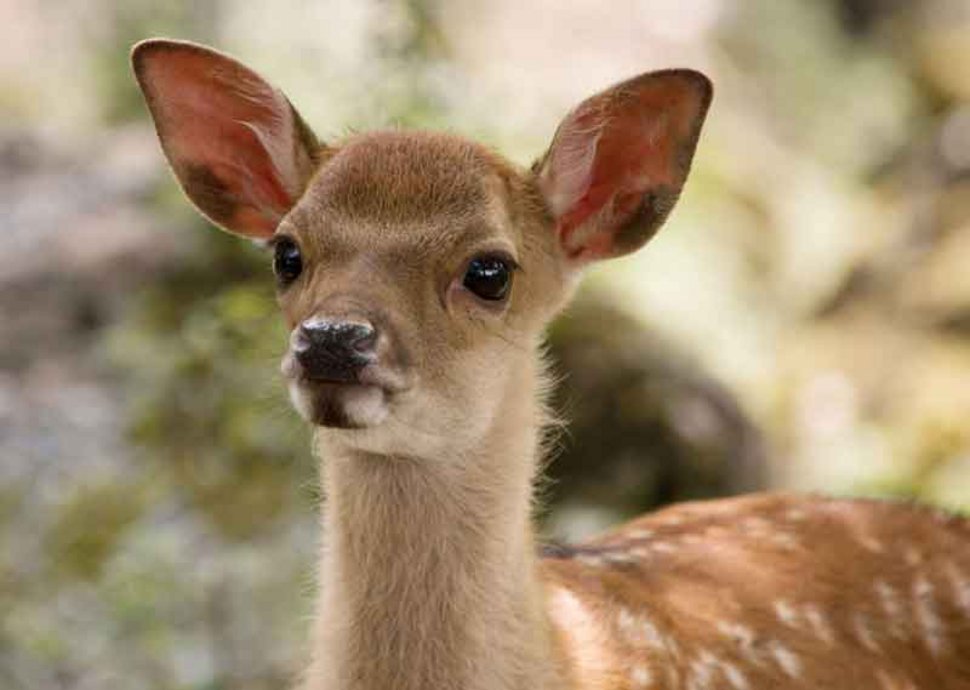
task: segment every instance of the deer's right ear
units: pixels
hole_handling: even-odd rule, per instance
[[[283,94],[248,68],[228,56],[196,44],[152,38],[136,45],[132,52],[133,69],[151,113],[163,149],[184,191],[203,214],[227,231],[259,241],[271,237],[280,220],[298,200],[316,166],[319,149],[318,141]]]

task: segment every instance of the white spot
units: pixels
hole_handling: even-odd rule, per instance
[[[638,559],[643,559],[648,557],[650,552],[648,548],[640,547],[635,547],[630,549],[629,553]]]
[[[603,558],[607,563],[622,565],[627,565],[635,563],[636,559],[630,553],[618,551],[605,554]]]
[[[633,684],[634,688],[646,688],[650,686],[653,680],[653,677],[649,669],[645,665],[639,664],[631,669],[630,677]]]
[[[629,538],[635,540],[645,540],[651,538],[654,534],[652,530],[639,528],[629,531]]]
[[[617,624],[620,630],[635,644],[648,646],[658,650],[667,650],[667,638],[652,621],[643,615],[636,615],[626,608],[622,608],[617,615]]]
[[[731,622],[719,622],[717,625],[718,630],[724,635],[734,640],[747,647],[753,645],[755,638],[753,631],[742,624]]]
[[[604,560],[595,554],[583,553],[576,556],[575,560],[585,565],[593,567],[599,567],[604,565]]]
[[[835,635],[833,627],[827,617],[817,605],[807,604],[803,608],[805,617],[808,621],[817,637],[830,646],[834,645],[835,641]]]
[[[748,533],[753,536],[763,535],[773,530],[773,524],[764,518],[758,517],[748,517],[740,522],[740,526],[743,531]]]
[[[803,521],[807,518],[807,514],[804,510],[797,508],[792,508],[786,511],[785,515],[787,519],[793,522],[799,522]]]
[[[916,615],[922,629],[924,641],[932,654],[938,657],[943,651],[945,644],[945,634],[942,621],[937,610],[932,586],[923,574],[914,581],[913,594],[916,610]]]
[[[690,666],[690,670],[693,674],[693,685],[705,688],[716,688],[720,690],[723,686],[713,682],[722,675],[735,690],[749,690],[749,684],[745,675],[737,666],[718,657],[709,651],[703,650],[700,655]]]
[[[582,687],[598,687],[604,677],[608,674],[608,670],[614,663],[606,635],[599,620],[574,592],[562,587],[554,587],[550,595],[549,609],[552,621],[567,639],[567,647],[574,655],[578,685]]]
[[[873,553],[881,553],[885,551],[884,546],[880,542],[873,538],[868,536],[862,536],[857,539],[864,549]]]
[[[769,644],[769,652],[782,670],[792,679],[796,679],[801,676],[802,668],[801,662],[795,653],[781,643],[776,641]]]
[[[668,654],[672,658],[678,659],[682,656],[680,647],[675,638],[664,636],[660,640]]]
[[[881,580],[876,582],[875,587],[883,609],[889,621],[890,634],[897,639],[906,639],[906,629],[903,623],[907,618],[902,600],[898,592],[891,585]]]
[[[945,565],[944,569],[953,589],[957,604],[966,616],[970,618],[970,580],[963,576],[957,568],[951,561]]]
[[[747,661],[752,664],[759,667],[763,667],[765,662],[761,654],[755,645],[756,639],[755,633],[749,628],[739,623],[731,622],[719,622],[717,625],[719,632],[733,641],[738,647],[737,651],[744,655]]]
[[[852,622],[855,635],[859,642],[871,652],[878,653],[882,651],[875,639],[873,631],[867,616],[860,612],[855,612],[852,617]]]
[[[658,649],[666,649],[665,643],[666,639],[654,623],[648,619],[641,617],[639,626],[644,640],[648,645]]]
[[[691,662],[689,666],[689,687],[706,690],[712,688],[716,667],[716,658],[709,652],[703,651],[699,657]]]
[[[885,671],[881,669],[876,671],[876,677],[879,682],[881,690],[918,690],[914,684],[910,680],[903,678],[896,677]]]
[[[785,532],[778,531],[768,535],[772,543],[781,548],[788,550],[795,550],[800,546],[800,542],[793,534]]]
[[[790,627],[798,627],[798,616],[796,610],[785,600],[776,600],[773,605],[777,618]]]
[[[552,596],[553,602],[552,610],[556,613],[561,614],[557,618],[577,625],[582,624],[588,625],[595,622],[593,615],[581,601],[577,595],[570,590],[560,587],[556,587]]]
[[[721,669],[728,681],[735,690],[749,690],[750,686],[744,673],[736,666],[729,662],[721,661]]]

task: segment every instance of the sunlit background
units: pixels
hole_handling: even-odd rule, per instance
[[[574,421],[551,468],[542,527],[550,537],[574,538],[660,503],[768,487],[910,497],[970,510],[970,5],[964,0],[539,0],[182,1],[6,0],[0,4],[0,628],[0,689],[255,690],[283,688],[303,657],[312,592],[318,492],[307,432],[289,409],[276,371],[285,336],[276,316],[268,257],[198,219],[169,176],[127,66],[127,51],[137,39],[162,34],[209,43],[234,54],[283,88],[323,139],[388,126],[445,128],[484,140],[524,164],[540,154],[567,108],[610,83],[653,68],[690,65],[712,76],[717,93],[684,196],[663,233],[641,254],[593,270],[575,308],[551,329],[551,349],[561,364],[556,406]]]

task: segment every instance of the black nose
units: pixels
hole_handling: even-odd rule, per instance
[[[306,377],[317,380],[336,382],[356,382],[359,371],[376,358],[377,332],[371,324],[365,321],[343,321],[320,319],[311,319],[300,325],[292,343],[292,350]]]

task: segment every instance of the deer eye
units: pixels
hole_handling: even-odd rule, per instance
[[[274,243],[274,258],[273,265],[274,271],[280,284],[285,286],[293,282],[302,272],[303,264],[299,246],[291,239],[282,235]]]
[[[511,286],[514,264],[505,257],[493,255],[483,255],[472,259],[467,268],[462,281],[464,287],[482,300],[495,302],[503,300],[507,297]]]

